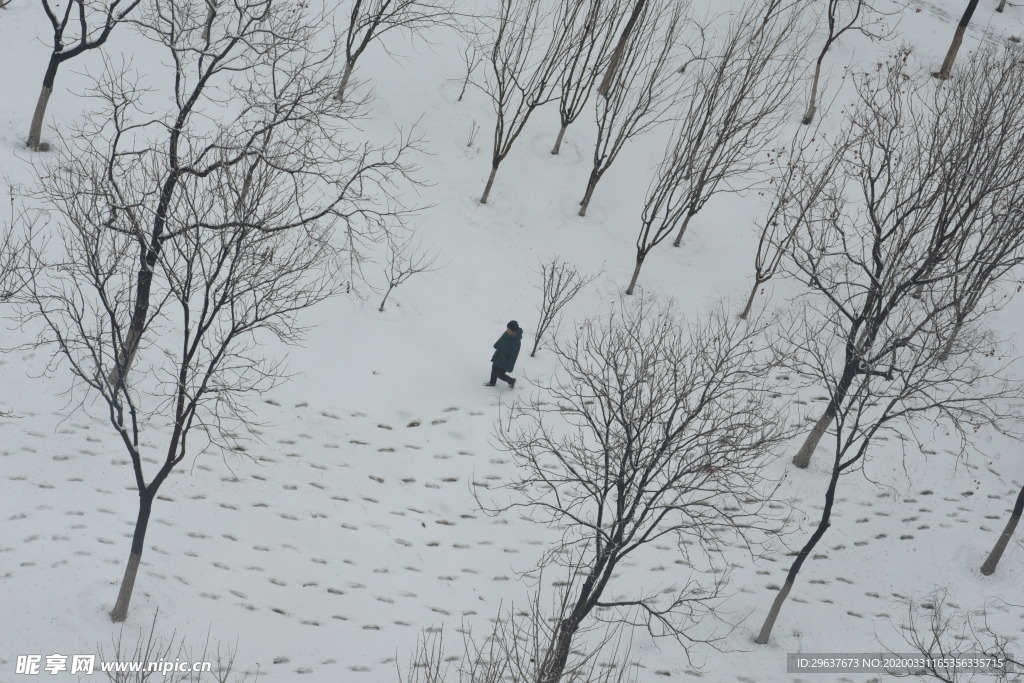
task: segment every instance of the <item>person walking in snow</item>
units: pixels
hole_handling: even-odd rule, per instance
[[[498,378],[508,383],[510,388],[514,388],[516,380],[505,373],[511,372],[514,368],[520,349],[523,331],[518,325],[517,321],[513,320],[508,323],[505,331],[493,346],[496,350],[491,359],[492,365],[490,380],[484,386],[495,386]]]

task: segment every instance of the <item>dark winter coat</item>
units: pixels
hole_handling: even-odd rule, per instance
[[[514,368],[521,346],[522,334],[522,329],[513,336],[503,333],[493,346],[496,350],[490,361],[506,372],[512,372]]]

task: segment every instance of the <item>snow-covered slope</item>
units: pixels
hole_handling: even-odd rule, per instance
[[[237,646],[236,666],[266,682],[396,681],[396,665],[406,662],[423,628],[487,630],[500,606],[525,600],[529,587],[520,575],[533,569],[552,533],[514,515],[491,517],[481,512],[473,492],[486,499],[514,466],[492,436],[501,408],[554,368],[550,352],[519,360],[517,390],[484,388],[491,344],[512,317],[531,333],[536,312],[537,263],[560,254],[586,272],[604,272],[568,310],[569,320],[595,313],[617,298],[632,270],[637,219],[652,167],[659,159],[668,131],[660,128],[630,147],[599,187],[587,219],[575,216],[588,171],[593,125],[586,116],[569,131],[560,156],[548,153],[557,132],[557,114],[541,109],[501,168],[489,205],[476,203],[488,172],[492,110],[479,91],[457,104],[462,66],[450,33],[431,46],[409,46],[399,34],[388,38],[399,59],[368,51],[357,73],[374,97],[366,134],[382,138],[418,120],[430,154],[420,157],[424,211],[415,224],[425,244],[439,249],[441,269],[399,287],[379,314],[379,296],[364,286],[363,298],[333,299],[310,313],[310,338],[288,361],[296,378],[251,406],[262,426],[245,453],[198,456],[178,467],[159,495],[124,637],[131,642],[159,610],[159,628],[166,638],[175,630],[195,651],[207,640]],[[1024,551],[1018,537],[990,578],[976,571],[1002,527],[1013,495],[1024,480],[1019,444],[993,440],[987,458],[961,463],[941,445],[928,454],[908,444],[906,466],[895,465],[898,443],[880,444],[867,474],[843,478],[832,527],[799,578],[768,647],[751,641],[789,566],[787,548],[756,562],[742,549],[722,548],[733,570],[731,612],[740,625],[724,644],[731,652],[695,649],[698,673],[674,643],[635,639],[632,656],[640,680],[787,681],[785,653],[878,651],[878,637],[899,650],[894,628],[905,620],[900,600],[948,586],[960,608],[977,609],[993,596],[1024,604]],[[137,505],[130,466],[96,404],[81,409],[65,397],[69,378],[62,368],[45,378],[46,353],[15,349],[0,355],[0,409],[14,414],[0,420],[0,683],[32,679],[15,673],[17,655],[109,652],[117,631],[108,618],[127,556]],[[749,286],[759,196],[717,198],[694,220],[681,249],[658,248],[645,267],[640,284],[648,291],[676,298],[690,316],[724,297],[740,303]],[[33,155],[21,147],[46,58],[46,21],[30,0],[14,0],[0,15],[0,166],[11,184],[31,183]],[[899,19],[893,44],[874,45],[861,38],[844,41],[828,59],[833,71],[870,68],[900,41],[914,46],[921,63],[939,63],[963,2],[937,0],[888,5]],[[823,470],[793,471],[782,458],[772,469],[796,510],[785,542],[799,545],[817,519],[826,479]],[[1011,5],[1001,16],[987,0],[976,16],[965,46],[1024,34],[1024,7]],[[83,81],[73,71],[100,67],[92,54],[61,73],[49,113],[58,127],[72,120],[86,103],[73,95]],[[680,558],[668,543],[638,558],[630,576],[649,575],[649,586],[664,585]],[[1024,607],[1006,607],[990,616],[1007,636],[1024,633]],[[1006,334],[1020,333],[1023,305],[1019,299],[998,318]],[[156,71],[161,54],[135,52],[135,68]],[[7,323],[3,346],[14,347],[29,337]],[[136,44],[126,35],[111,41],[112,54]],[[819,392],[810,392],[805,415],[817,416]],[[383,284],[380,266],[370,266],[371,284]],[[871,676],[851,674],[834,680],[868,680]],[[784,300],[788,285],[779,285],[774,300]]]

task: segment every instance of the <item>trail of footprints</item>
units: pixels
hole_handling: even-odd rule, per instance
[[[412,431],[446,430],[456,406],[434,420],[413,419],[398,427],[383,423],[360,430],[363,435],[377,431],[377,438],[334,439],[320,444],[306,432],[280,441],[254,457],[263,467],[277,467],[272,476],[263,476],[261,468],[237,468],[240,477],[222,476],[216,493],[189,495],[190,499],[216,506],[217,525],[186,531],[170,542],[188,550],[174,551],[155,544],[149,547],[142,563],[149,578],[194,587],[200,599],[229,602],[239,609],[291,619],[304,628],[322,628],[333,622],[351,623],[363,631],[381,631],[384,625],[413,629],[433,623],[428,619],[478,614],[467,599],[459,610],[445,600],[438,604],[409,589],[404,577],[423,574],[424,565],[438,565],[437,556],[423,560],[422,553],[445,553],[451,571],[435,573],[433,580],[444,585],[456,584],[460,576],[501,583],[511,582],[515,574],[466,565],[481,557],[516,557],[519,548],[493,546],[488,540],[473,541],[464,534],[486,535],[485,524],[506,524],[509,520],[481,518],[469,511],[434,512],[415,506],[377,511],[382,499],[401,500],[400,496],[373,493],[376,486],[437,491],[429,499],[444,504],[445,491],[487,488],[502,480],[500,473],[468,469],[453,462],[448,472],[438,469],[427,479],[368,471],[368,461],[411,453],[424,458],[422,443],[409,443]],[[872,529],[875,519],[906,533],[861,533],[851,544],[836,544],[814,554],[802,572],[806,583],[789,598],[798,604],[814,599],[826,604],[836,604],[819,590],[842,584],[861,596],[861,607],[844,611],[852,618],[890,618],[886,608],[901,594],[857,589],[855,580],[829,572],[830,559],[877,542],[913,542],[916,534],[967,524],[978,525],[978,516],[965,503],[975,492],[941,498],[957,506],[938,520],[928,501],[936,493],[926,489],[902,501],[898,518],[881,508],[865,516],[841,518],[849,529]],[[88,557],[99,549],[90,549],[90,542],[100,545],[105,562],[119,565],[124,542],[110,538],[110,533],[89,534],[93,514],[120,515],[107,507],[63,512],[68,521],[48,538],[37,534],[18,535],[18,523],[27,524],[35,515],[54,512],[54,507],[39,505],[31,512],[18,512],[6,520],[18,545],[0,545],[0,557],[36,545],[73,542],[73,557]],[[390,519],[413,519],[407,534],[399,534],[387,524],[366,524],[383,542],[408,553],[409,563],[399,567],[365,567],[359,558],[344,555],[345,532],[361,532],[360,519]],[[334,530],[336,547],[317,555],[284,542],[273,543],[270,535],[255,543],[245,536],[263,525],[253,522],[269,515],[288,523],[313,520]],[[245,503],[223,487],[248,479],[266,488],[263,501]],[[109,452],[88,448],[52,455],[54,460],[71,464],[109,457]],[[651,573],[671,572],[673,566],[685,564],[672,546],[656,547],[664,560],[649,567]],[[38,491],[50,486],[14,469],[7,479],[15,485]],[[174,555],[187,558],[179,573],[163,574],[158,557]],[[14,568],[7,564],[0,580],[36,567],[41,552]],[[778,575],[788,569],[789,561],[766,557],[776,568],[755,570],[758,576]],[[95,528],[123,528],[123,538],[130,538],[133,519],[117,523],[95,522]],[[174,516],[156,513],[151,523],[175,527]],[[421,605],[428,621],[410,619],[409,604]],[[170,503],[183,494],[169,486],[159,500]],[[90,427],[74,422],[61,430],[64,437]],[[488,458],[486,465],[501,469],[510,465],[505,457]],[[448,442],[465,440],[463,433],[451,429],[441,435]],[[26,431],[27,435],[46,444],[52,436],[41,431]],[[452,453],[434,452],[431,459],[442,464],[452,460]],[[92,487],[100,497],[121,496],[124,492]],[[304,608],[306,591],[316,596],[315,609]],[[522,547],[543,546],[543,540],[523,538]],[[370,587],[347,576],[374,576]],[[345,667],[352,671],[372,671],[372,666],[357,664]],[[203,475],[217,470],[199,462],[196,467]],[[477,458],[471,451],[452,449],[462,458]],[[984,517],[998,528],[1001,515],[991,514]],[[341,416],[324,411],[319,416],[340,422]],[[836,507],[840,515],[850,512],[841,499]],[[275,665],[289,666],[287,656],[275,658]],[[294,672],[313,671],[307,667],[291,665]],[[352,514],[360,506],[372,510],[364,514]],[[480,553],[462,554],[476,546],[483,548]],[[68,481],[80,485],[83,477],[68,477]],[[765,589],[778,590],[778,583],[767,583]],[[12,456],[9,449],[0,451],[0,458]],[[337,664],[334,660],[324,660],[318,666]],[[68,560],[57,560],[51,566],[63,566]],[[100,441],[87,435],[87,444]],[[867,500],[859,505],[877,507]],[[472,418],[485,415],[473,410]],[[392,440],[380,445],[380,437]]]
[[[375,584],[371,589],[359,582],[339,582],[337,578],[346,576],[345,566],[359,567],[354,558],[343,558],[336,568],[326,558],[314,557],[309,562],[324,569],[311,572],[309,580],[287,580],[271,575],[260,563],[237,568],[218,561],[211,562],[215,569],[259,575],[267,589],[258,589],[259,581],[246,580],[249,590],[229,589],[222,594],[212,590],[199,595],[209,600],[233,599],[238,607],[253,612],[266,611],[297,620],[303,627],[322,627],[330,621],[349,622],[365,631],[380,631],[383,624],[408,628],[426,626],[406,618],[410,602],[419,603],[434,617],[469,616],[476,614],[474,609],[453,610],[449,603],[433,604],[421,600],[416,592],[407,590],[402,575],[420,574],[423,568],[410,565],[399,568],[377,567],[369,570]],[[363,515],[351,515],[351,506],[381,506],[386,494],[374,494],[375,487],[416,487],[440,492],[454,485],[467,490],[466,470],[456,465],[425,480],[412,476],[396,477],[368,471],[355,480],[352,463],[336,461],[330,456],[307,464],[321,473],[321,481],[287,481],[274,484],[275,477],[261,479],[281,492],[269,503],[254,504],[248,514],[270,514],[288,522],[310,518],[336,524],[339,531],[361,532],[363,525],[354,521]],[[436,550],[460,563],[458,552],[473,549],[473,543],[460,541],[459,525],[465,520],[477,520],[477,516],[468,512],[442,514],[411,506],[388,510],[389,516],[417,519],[416,531],[452,528],[441,538],[392,535],[388,542],[413,551]],[[310,616],[280,606],[295,602],[290,598],[277,605],[268,596],[268,589],[293,590],[296,586],[321,592],[336,609],[328,617]],[[378,447],[378,439],[347,438],[353,461],[358,461],[361,447],[365,454],[399,454],[424,450],[418,443],[395,443]],[[380,433],[408,439],[403,430],[441,428],[449,422],[443,417],[428,421],[412,420],[403,428],[379,422],[376,426]],[[438,574],[434,580],[447,584],[455,583],[459,576],[481,575],[480,568],[460,567],[457,574]],[[472,485],[486,487],[503,478],[495,472],[480,473]],[[279,550],[267,544],[251,544],[251,556],[265,554],[269,557]],[[378,607],[361,610],[345,603],[346,598],[366,598]],[[349,468],[344,488],[337,479],[323,478],[329,470]],[[294,497],[304,506],[318,508],[300,516],[288,505]],[[197,530],[185,535],[194,541],[223,543]],[[386,537],[390,530],[387,524],[365,524]],[[273,454],[259,456],[260,461],[272,466],[280,462]],[[452,459],[451,453],[432,453],[432,460],[444,462]],[[241,533],[222,537],[230,543],[245,543]],[[462,433],[451,431],[444,436],[448,440],[464,440]],[[491,579],[498,582],[512,581],[512,575],[498,574]],[[509,461],[495,457],[488,464],[502,467]],[[370,671],[373,667],[353,665],[346,668],[353,671]],[[296,446],[295,440],[286,438],[279,445],[287,447]],[[502,548],[503,555],[514,555],[519,551],[515,548]],[[391,619],[386,619],[380,609],[394,609]],[[372,614],[381,621],[362,621],[366,614]],[[321,444],[324,449],[339,449],[336,443]],[[459,450],[458,456],[474,457],[471,451]],[[297,576],[295,564],[289,566],[289,576]],[[229,512],[239,512],[238,506],[223,506]],[[379,513],[372,511],[367,518],[379,519]],[[259,602],[252,598],[259,592],[263,597]],[[281,657],[279,664],[287,664],[288,657]],[[486,539],[476,545],[491,545]],[[323,417],[339,418],[321,412]],[[287,452],[286,457],[301,457]],[[394,581],[384,579],[394,574]],[[450,407],[446,414],[458,410]],[[199,553],[196,560],[207,555]]]

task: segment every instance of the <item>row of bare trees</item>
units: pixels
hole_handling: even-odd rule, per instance
[[[578,214],[585,216],[597,185],[628,141],[666,121],[677,121],[665,155],[648,188],[636,243],[636,260],[627,293],[633,293],[642,266],[653,249],[674,233],[673,246],[679,247],[691,220],[715,194],[741,191],[762,180],[767,167],[785,151],[771,147],[778,129],[793,111],[795,85],[802,80],[806,54],[817,31],[805,19],[804,8],[777,0],[750,2],[734,15],[721,36],[688,18],[686,3],[640,0],[631,5],[624,27],[625,9],[617,0],[557,3],[546,14],[538,0],[502,0],[501,11],[491,29],[488,67],[481,87],[491,97],[496,115],[490,174],[480,202],[487,203],[499,167],[536,109],[551,101],[558,100],[561,125],[552,153],[557,154],[568,126],[578,119],[603,72],[594,109],[597,127],[592,166]],[[851,31],[878,40],[893,34],[884,14],[867,0],[828,0],[822,9],[823,41],[815,58],[803,123],[812,123],[819,106],[823,64],[831,48]]]
[[[42,0],[42,6],[53,33],[51,52],[31,122],[27,143],[28,148],[44,151],[51,147],[41,139],[47,109],[61,65],[90,50],[102,49],[118,24],[135,23],[141,0],[67,0],[62,9],[56,0]],[[465,24],[464,17],[452,3],[430,0],[351,0],[351,4],[343,15],[338,49],[345,62],[336,87],[336,99],[343,100],[350,89],[351,78],[357,62],[371,45],[382,43],[385,36],[394,32],[404,32],[412,37],[423,36],[430,29],[445,28],[462,31]],[[208,0],[206,14],[203,20],[202,39],[208,42],[217,16],[231,8],[229,0]],[[321,20],[334,22],[334,15],[324,15]],[[325,34],[323,38],[336,39]]]

